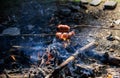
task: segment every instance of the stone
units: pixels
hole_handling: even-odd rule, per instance
[[[117,20],[113,22],[116,24],[119,25],[120,23],[120,19]]]
[[[78,6],[72,5],[70,9],[73,11],[79,11],[80,10],[80,6]]]
[[[117,3],[116,1],[106,1],[104,4],[104,9],[114,9],[116,7]]]
[[[9,27],[11,28],[6,28],[8,29],[3,30],[2,34],[5,35],[19,35],[20,33],[20,29],[16,27]]]
[[[86,4],[89,2],[86,0],[80,0],[81,3]]]
[[[110,52],[114,52],[115,50],[112,48],[109,49]]]
[[[96,6],[100,4],[101,2],[101,0],[92,0],[90,3],[90,5]]]

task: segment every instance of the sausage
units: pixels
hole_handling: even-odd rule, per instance
[[[60,39],[64,40],[64,41],[68,39],[69,35],[68,37],[68,33],[63,33],[60,38]]]
[[[60,39],[62,34],[61,32],[57,32],[56,35],[56,37]]]
[[[70,38],[74,35],[76,34],[74,33],[76,32],[72,31],[68,33],[69,38]]]
[[[58,25],[58,27],[57,27],[59,32],[69,32],[70,31],[70,27],[67,25]]]

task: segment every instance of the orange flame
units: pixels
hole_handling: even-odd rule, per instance
[[[11,55],[11,57],[15,62],[16,60],[16,59],[14,55]]]

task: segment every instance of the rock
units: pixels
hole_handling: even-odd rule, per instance
[[[9,27],[11,28],[6,28],[8,29],[3,30],[2,34],[5,35],[19,35],[20,33],[20,29],[16,27]]]
[[[110,52],[114,52],[115,50],[112,48],[109,49]]]
[[[112,32],[110,35],[105,38],[110,41],[114,41],[115,39],[112,34]]]
[[[89,2],[86,0],[80,0],[81,3],[86,4]]]
[[[114,9],[116,7],[117,3],[116,1],[106,1],[104,4],[104,9]]]
[[[96,6],[100,4],[101,2],[101,0],[92,0],[90,3],[90,5]]]
[[[116,24],[119,25],[120,23],[120,19],[117,20],[113,22]]]
[[[59,15],[68,16],[71,14],[71,10],[67,8],[63,8],[59,9],[58,13]]]
[[[69,8],[73,11],[79,11],[80,10],[80,6],[77,6],[73,5]]]

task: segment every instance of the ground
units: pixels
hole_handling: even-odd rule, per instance
[[[3,30],[9,27],[17,27],[22,30],[21,31],[22,34],[27,33],[31,34],[45,33],[49,34],[50,33],[55,34],[56,30],[56,26],[55,24],[51,26],[49,23],[47,23],[52,16],[51,12],[52,14],[54,10],[55,9],[56,9],[54,2],[52,7],[52,3],[49,4],[45,6],[46,5],[36,2],[33,1],[29,2],[30,1],[23,3],[20,9],[17,9],[17,12],[12,11],[9,13],[13,13],[9,16],[16,22],[13,24],[11,24],[11,20],[7,25],[6,22],[2,23],[1,24],[0,34]],[[120,30],[105,29],[95,28],[91,28],[87,27],[85,28],[80,28],[74,29],[76,34],[73,43],[78,44],[79,44],[82,46],[94,40],[96,40],[99,44],[95,51],[99,53],[103,53],[107,52],[112,56],[120,58],[120,41],[118,40],[112,40],[114,41],[107,40],[107,37],[112,33],[113,36],[116,36],[120,38]],[[120,3],[118,3],[116,8],[113,10],[103,10],[103,5],[105,0],[103,0],[103,1],[100,5],[96,6],[92,6],[88,4],[85,4],[88,8],[85,12],[86,15],[84,19],[83,18],[84,23],[78,23],[81,25],[90,25],[100,27],[108,27],[114,26],[114,28],[119,28],[120,26],[120,24],[118,25],[113,22],[119,19],[120,19]],[[46,42],[47,45],[51,43],[53,38],[54,37],[38,37],[40,38],[36,37],[10,37],[10,40],[12,41],[9,41],[9,37],[4,37],[6,38],[0,37],[1,39],[1,48],[6,47],[6,45],[10,46],[19,45],[25,47],[23,46],[28,46],[33,47],[37,45],[39,45],[39,47],[42,43]],[[119,67],[110,66],[108,69],[116,68],[118,69]],[[5,41],[5,40],[11,42],[10,43],[10,44],[7,42],[2,42],[2,40]],[[49,5],[51,7],[48,7]],[[8,46],[7,50],[9,48]],[[13,17],[16,16],[15,18]],[[41,46],[40,49],[41,51]],[[50,18],[49,16],[50,14]],[[43,29],[44,27],[44,31]],[[4,47],[3,45],[4,43]]]
[[[81,43],[85,41],[91,42],[92,40],[97,39],[98,42],[100,42],[99,46],[96,49],[98,53],[103,53],[108,52],[111,56],[118,57],[120,58],[120,42],[119,40],[117,41],[118,40],[110,41],[105,38],[108,37],[112,32],[113,36],[118,36],[120,39],[120,30],[103,29],[93,29],[85,28],[87,29],[83,29],[81,33],[77,33],[80,34],[82,36],[86,36],[85,37],[85,38],[83,37],[83,40],[81,37],[80,39]],[[117,6],[114,10],[110,10],[100,11],[103,9],[103,5],[104,1],[101,5],[94,7],[95,6],[90,6],[88,5],[89,7],[87,11],[89,14],[90,10],[93,14],[93,18],[95,16],[99,17],[97,19],[91,20],[89,18],[85,20],[88,20],[87,24],[90,25],[88,24],[95,26],[100,26],[107,27],[114,26],[115,28],[119,28],[120,26],[120,25],[119,25],[112,23],[116,20],[120,19],[120,4],[119,2]],[[113,72],[116,69],[112,69]],[[110,69],[112,68],[111,66]],[[87,31],[89,32],[86,32]],[[118,69],[119,71],[119,68]]]

